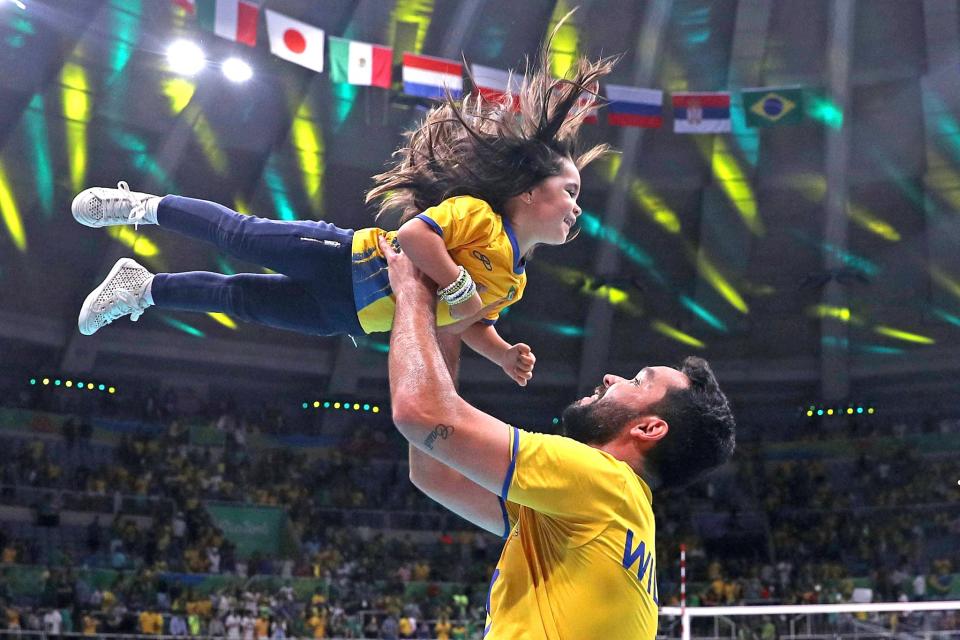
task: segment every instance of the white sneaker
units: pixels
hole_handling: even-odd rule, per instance
[[[126,181],[119,181],[117,189],[101,187],[90,188],[83,191],[74,198],[71,209],[75,219],[83,225],[96,228],[106,226],[126,224],[134,224],[135,228],[140,224],[156,224],[156,214],[148,212],[146,203],[153,195],[131,191]]]
[[[123,316],[130,315],[132,321],[137,321],[147,307],[153,304],[147,300],[147,290],[153,278],[153,274],[135,261],[129,258],[122,258],[114,266],[104,281],[87,296],[82,306],[78,320],[78,328],[83,335],[91,335],[101,328]]]

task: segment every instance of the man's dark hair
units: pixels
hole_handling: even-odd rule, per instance
[[[662,488],[676,488],[688,485],[710,470],[726,462],[732,455],[735,445],[735,422],[729,403],[706,360],[691,356],[683,360],[680,370],[691,381],[688,387],[672,389],[650,410],[669,424],[669,432],[651,451],[648,459],[659,478]]]

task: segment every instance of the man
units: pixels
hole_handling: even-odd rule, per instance
[[[655,573],[655,532],[650,484],[658,488],[681,487],[729,458],[734,448],[734,422],[728,403],[705,360],[688,358],[680,371],[669,367],[646,367],[630,380],[607,374],[595,393],[572,404],[563,413],[565,437],[520,431],[474,408],[459,397],[440,346],[434,329],[435,285],[424,278],[403,255],[387,250],[390,282],[396,297],[396,313],[390,347],[389,366],[393,419],[399,431],[410,441],[411,479],[426,494],[477,525],[507,538],[488,596],[485,639],[654,639],[657,630],[658,598]]]

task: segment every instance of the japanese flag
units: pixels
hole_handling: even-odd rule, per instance
[[[281,58],[319,72],[323,72],[324,62],[324,30],[268,9],[266,13],[266,20],[271,52]]]

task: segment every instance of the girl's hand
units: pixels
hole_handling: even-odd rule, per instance
[[[484,304],[478,292],[467,301],[460,304],[449,306],[450,316],[456,320],[460,320],[466,318],[471,318],[476,315],[484,309]]]
[[[501,366],[506,374],[520,386],[525,386],[532,377],[536,359],[529,346],[523,343],[517,343],[504,352],[501,362]]]

